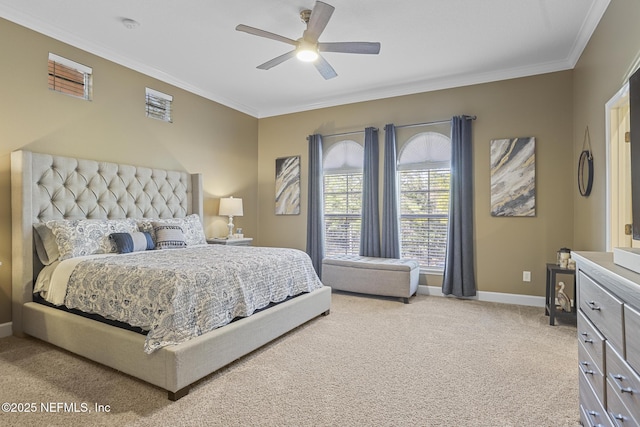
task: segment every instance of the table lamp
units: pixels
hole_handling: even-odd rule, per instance
[[[233,216],[243,216],[243,206],[241,198],[236,198],[231,197],[227,198],[221,198],[219,208],[219,216],[229,216],[229,221],[227,225],[229,229],[228,239],[232,239],[234,226],[233,221]]]

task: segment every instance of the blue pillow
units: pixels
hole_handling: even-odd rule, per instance
[[[127,253],[154,249],[155,245],[149,232],[134,232],[132,233],[113,233],[109,236],[115,243],[117,248],[117,252],[122,254]]]

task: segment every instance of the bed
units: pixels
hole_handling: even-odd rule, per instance
[[[12,224],[12,322],[14,334],[32,336],[167,390],[169,399],[176,400],[188,394],[191,384],[317,316],[330,313],[331,288],[324,286],[294,295],[260,310],[251,310],[250,315],[237,317],[230,323],[176,341],[153,347],[148,346],[147,335],[82,316],[34,301],[33,291],[37,276],[44,267],[35,245],[38,236],[33,226],[64,220],[142,221],[156,219],[169,223],[203,217],[202,175],[86,160],[16,150],[11,157]],[[239,247],[203,245],[201,251],[243,250]],[[173,250],[147,252],[178,253]],[[235,257],[247,256],[236,252]],[[250,251],[260,248],[243,248]]]

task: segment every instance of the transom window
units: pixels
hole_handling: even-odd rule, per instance
[[[361,223],[362,191],[364,150],[362,145],[352,140],[345,140],[336,143],[327,150],[323,160],[324,184],[325,249],[325,256],[345,254],[359,255]]]
[[[149,88],[145,88],[146,110],[146,116],[166,122],[172,122],[172,106],[173,96]]]
[[[437,270],[444,269],[448,228],[448,219],[450,188],[450,166],[451,150],[449,137],[438,132],[424,132],[414,136],[407,141],[400,152],[398,160],[398,175],[400,195],[401,257],[419,259],[421,268]]]
[[[87,100],[91,99],[92,68],[75,62],[49,52],[48,63],[48,89]]]

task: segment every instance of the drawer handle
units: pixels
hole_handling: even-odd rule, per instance
[[[628,393],[632,395],[634,394],[634,390],[630,387],[623,387],[620,383],[618,386],[620,390],[621,393]],[[619,382],[625,381],[626,377],[620,374],[612,374],[612,377]]]
[[[597,412],[592,410],[590,410],[586,413],[590,416],[595,417],[593,418],[600,417],[600,413]],[[592,426],[594,427],[605,427],[601,424],[599,423],[594,425]]]
[[[586,374],[593,375],[595,371],[588,369],[590,363],[586,361],[582,361],[579,363],[583,368],[584,366],[583,373]]]
[[[621,414],[610,414],[612,415],[614,419],[619,420],[624,422],[627,418]]]
[[[589,301],[588,304],[591,310],[599,311],[600,309],[600,308],[595,301]]]
[[[593,343],[593,339],[588,338],[589,334],[588,332],[581,332],[580,335],[582,335],[584,337],[583,340],[584,343]]]
[[[586,413],[590,416],[595,418],[600,417],[600,413],[597,412],[593,410],[590,410]],[[601,424],[599,423],[594,425],[592,426],[594,427],[605,427]]]

